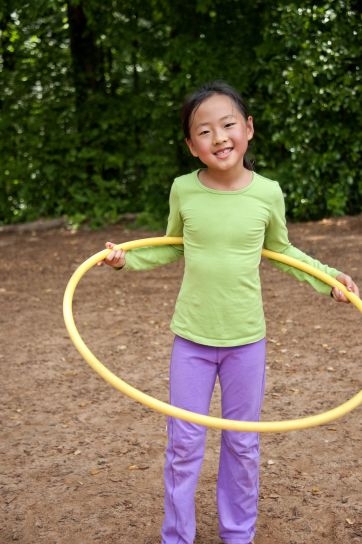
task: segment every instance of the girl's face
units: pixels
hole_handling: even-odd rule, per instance
[[[224,94],[215,94],[205,100],[196,110],[190,121],[190,137],[186,141],[192,155],[199,158],[209,169],[219,171],[226,171],[243,165],[243,159],[247,149],[249,140],[254,136],[253,121],[250,115],[246,120],[233,100]]]

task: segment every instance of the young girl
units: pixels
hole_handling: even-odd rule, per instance
[[[165,246],[132,250],[126,254],[120,250],[112,250],[104,261],[112,267],[133,270],[143,270],[175,261],[184,255],[185,270],[171,325],[175,336],[170,365],[170,404],[207,415],[216,379],[220,381],[222,400],[222,418],[257,421],[262,407],[265,375],[265,329],[259,273],[262,247],[299,259],[335,277],[351,291],[358,295],[358,288],[350,277],[313,259],[290,244],[286,225],[283,195],[278,183],[265,178],[253,171],[245,155],[254,132],[253,121],[241,97],[233,88],[222,82],[213,82],[202,87],[187,98],[182,111],[182,120],[186,143],[192,155],[199,158],[205,167],[175,179],[171,189],[167,236],[183,236],[184,246]],[[250,544],[254,538],[257,514],[259,459],[259,437],[257,433],[222,431],[217,490],[219,533],[224,544]],[[165,466],[165,515],[162,530],[162,544],[193,544],[196,532],[195,513],[195,491],[203,459],[206,431],[205,427],[168,417],[168,441]],[[298,270],[276,263],[278,267],[313,286],[320,293],[330,294],[330,287]],[[333,288],[331,294],[336,301],[349,302],[340,290]],[[108,241],[105,247],[112,249],[115,245]]]

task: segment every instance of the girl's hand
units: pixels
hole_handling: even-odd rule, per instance
[[[347,290],[353,293],[359,297],[359,289],[350,276],[342,273],[335,278],[341,283],[346,286]],[[350,302],[347,298],[338,287],[333,287],[331,293],[332,299],[333,297],[335,301],[348,303]]]
[[[104,260],[99,262],[98,265],[102,265],[104,263],[114,268],[123,268],[125,264],[125,253],[123,250],[119,249],[114,249],[117,245],[111,242],[106,242],[105,246],[106,246],[107,249],[111,249],[110,253],[107,256]]]

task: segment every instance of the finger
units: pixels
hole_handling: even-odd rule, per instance
[[[345,293],[340,292],[339,299],[338,297],[338,302],[350,303],[348,302],[350,302],[348,298],[343,294]]]
[[[359,297],[359,290],[356,284],[355,284],[352,279],[351,282],[349,285],[346,285],[347,290],[352,293]]]
[[[105,262],[108,263],[112,261],[114,257],[114,252],[112,251],[110,251],[106,256],[104,259]],[[115,244],[111,242],[107,241],[105,244],[105,247],[108,249],[112,250]]]
[[[338,301],[336,302],[340,302],[346,300],[347,300],[342,291],[336,287],[334,287],[332,291],[334,300]]]
[[[348,291],[353,292],[358,292],[358,290],[357,285],[356,285],[351,277],[346,275],[345,277],[345,281],[344,283]]]
[[[107,248],[111,250],[107,257],[108,260],[112,261],[117,260],[120,258],[121,254],[121,250],[116,248],[116,245],[111,243],[110,242],[110,246]]]
[[[358,287],[350,276],[346,275],[344,275],[343,279],[342,277],[342,282],[345,286],[348,291],[354,294],[359,297],[359,291]],[[346,302],[350,302],[348,298]]]
[[[349,304],[350,302],[349,298],[345,295],[343,291],[339,290],[337,290],[337,295],[335,299],[337,302],[341,302]]]
[[[117,261],[120,266],[124,266],[125,260],[125,252],[122,250],[118,250],[117,253]]]

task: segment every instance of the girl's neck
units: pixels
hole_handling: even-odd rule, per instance
[[[253,172],[247,169],[243,166],[241,170],[237,173],[228,171],[224,172],[220,171],[215,172],[207,168],[199,170],[198,176],[201,183],[206,187],[217,190],[232,191],[239,190],[247,186],[252,182]]]

